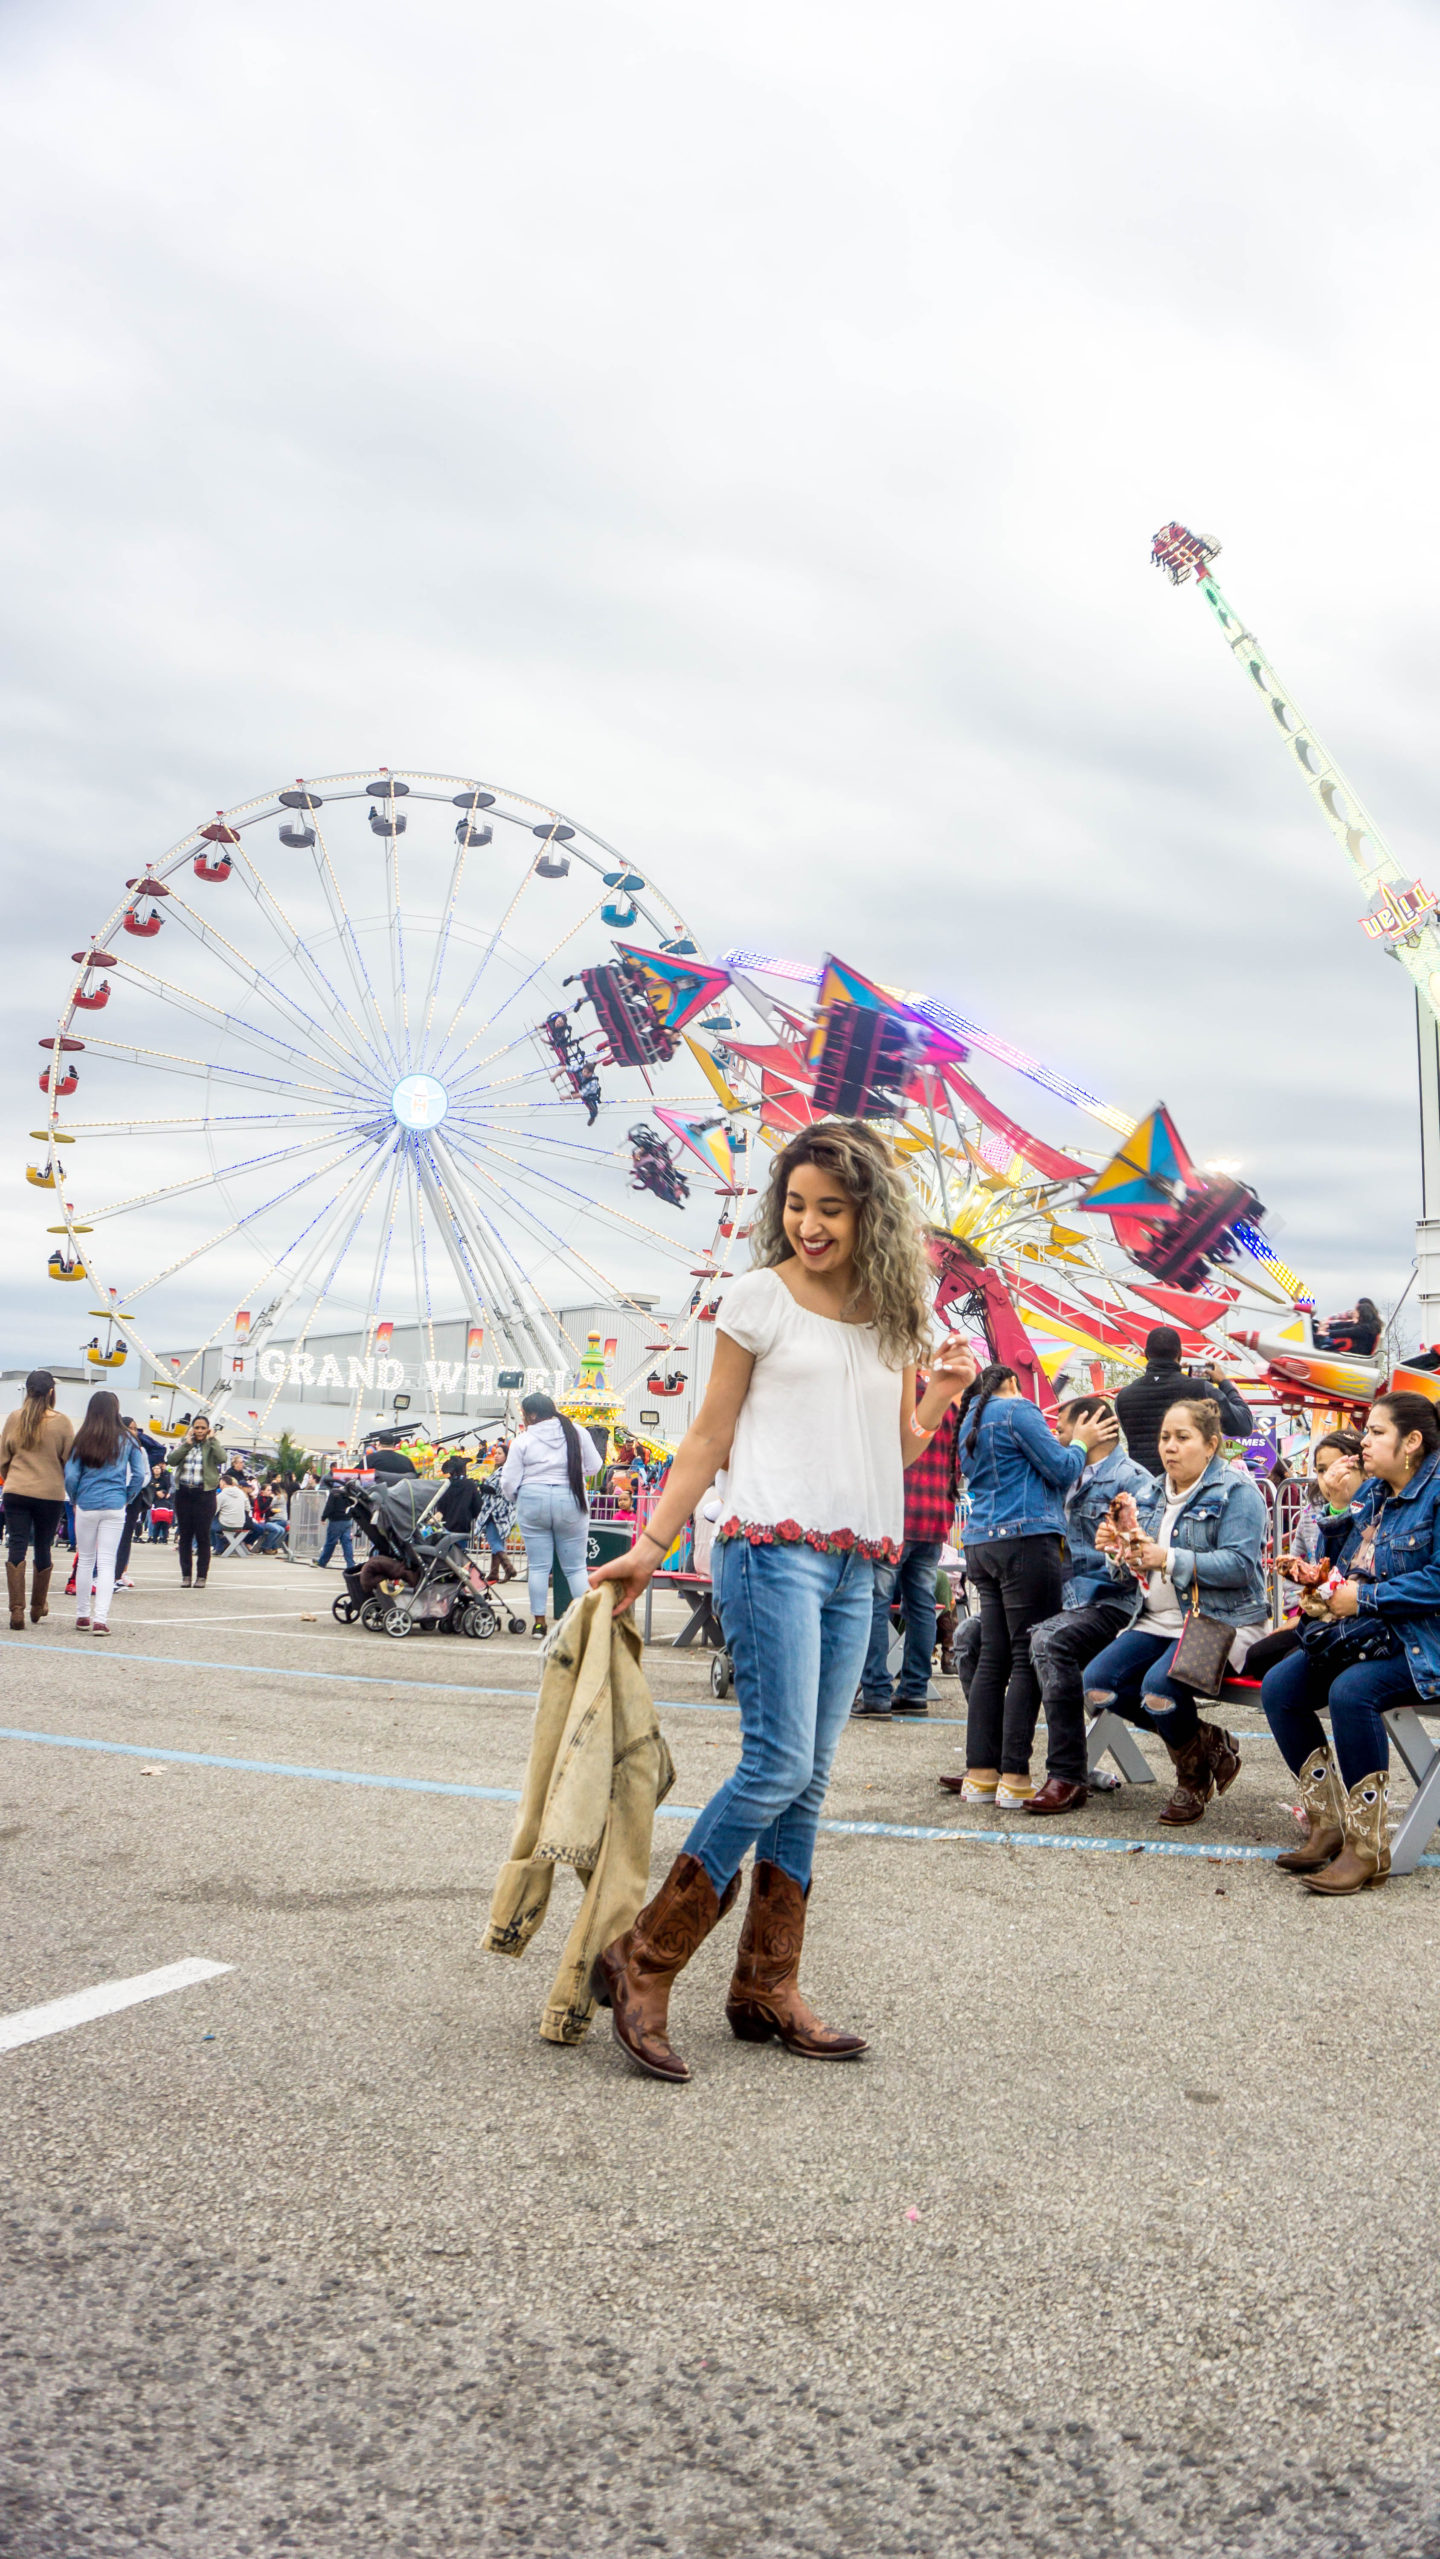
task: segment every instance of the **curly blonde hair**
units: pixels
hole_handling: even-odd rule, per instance
[[[895,1369],[923,1360],[930,1340],[929,1297],[932,1275],[915,1198],[889,1146],[874,1128],[862,1121],[838,1118],[816,1122],[797,1135],[773,1160],[769,1185],[751,1227],[752,1266],[770,1269],[795,1256],[783,1226],[784,1205],[791,1177],[800,1166],[813,1163],[834,1176],[857,1209],[852,1306],[868,1299],[883,1361]]]

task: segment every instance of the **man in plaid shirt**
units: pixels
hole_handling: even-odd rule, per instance
[[[942,1547],[953,1537],[957,1497],[957,1408],[952,1404],[928,1446],[905,1469],[904,1536],[900,1561],[895,1565],[875,1564],[872,1631],[854,1715],[880,1717],[926,1715],[937,1619],[935,1589]],[[891,1605],[898,1600],[904,1618],[905,1644],[898,1686],[893,1698],[887,1664]],[[917,1371],[917,1398],[924,1390],[925,1376]]]

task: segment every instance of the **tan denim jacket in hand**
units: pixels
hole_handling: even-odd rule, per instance
[[[519,1957],[544,1918],[556,1864],[572,1865],[586,1889],[541,2019],[541,2037],[566,2045],[582,2042],[594,2016],[593,1968],[601,1949],[630,1926],[647,1897],[654,1812],[674,1784],[675,1772],[641,1665],[642,1646],[632,1615],[614,1619],[612,1587],[603,1584],[577,1600],[562,1623],[544,1667],[527,1770],[510,1855],[497,1880],[484,1944],[488,1951]]]

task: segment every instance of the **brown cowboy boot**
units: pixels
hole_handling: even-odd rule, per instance
[[[35,1571],[32,1576],[30,1613],[32,1622],[38,1623],[48,1615],[47,1596],[52,1574],[53,1566]]]
[[[850,2032],[831,2030],[820,2021],[798,1990],[798,1970],[804,1935],[807,1892],[780,1866],[757,1858],[753,1869],[750,1899],[742,1929],[735,1970],[726,2001],[726,2016],[736,2037],[761,2043],[776,2034],[789,2052],[808,2058],[850,2059],[869,2049],[864,2038]]]
[[[1360,1780],[1345,1799],[1344,1843],[1338,1855],[1320,1871],[1303,1876],[1308,1891],[1327,1895],[1346,1895],[1385,1881],[1390,1873],[1390,1847],[1388,1817],[1388,1770],[1380,1770]]]
[[[1281,1870],[1305,1874],[1331,1862],[1344,1844],[1347,1797],[1328,1746],[1323,1745],[1311,1754],[1299,1772],[1302,1804],[1310,1822],[1306,1844],[1278,1857],[1275,1862]]]
[[[1201,1819],[1212,1794],[1225,1792],[1238,1774],[1242,1762],[1234,1734],[1202,1721],[1191,1742],[1178,1751],[1166,1744],[1178,1775],[1176,1786],[1158,1818],[1167,1826],[1186,1826]]]
[[[25,1566],[23,1562],[18,1564],[6,1563],[10,1626],[12,1630],[23,1629],[25,1622],[25,1598],[26,1576]]]
[[[670,2044],[667,2033],[668,2001],[672,1982],[735,1900],[740,1880],[737,1872],[720,1900],[702,1863],[686,1852],[676,1860],[655,1898],[639,1913],[631,1928],[604,1949],[599,1959],[599,1974],[611,2010],[614,2036],[631,2058],[650,2074],[672,2082],[688,2081],[690,2070]]]

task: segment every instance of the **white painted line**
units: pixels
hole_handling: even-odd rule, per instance
[[[231,1971],[232,1966],[202,1958],[188,1958],[140,1976],[101,1984],[50,2002],[0,2018],[0,2052],[7,2051]]]

